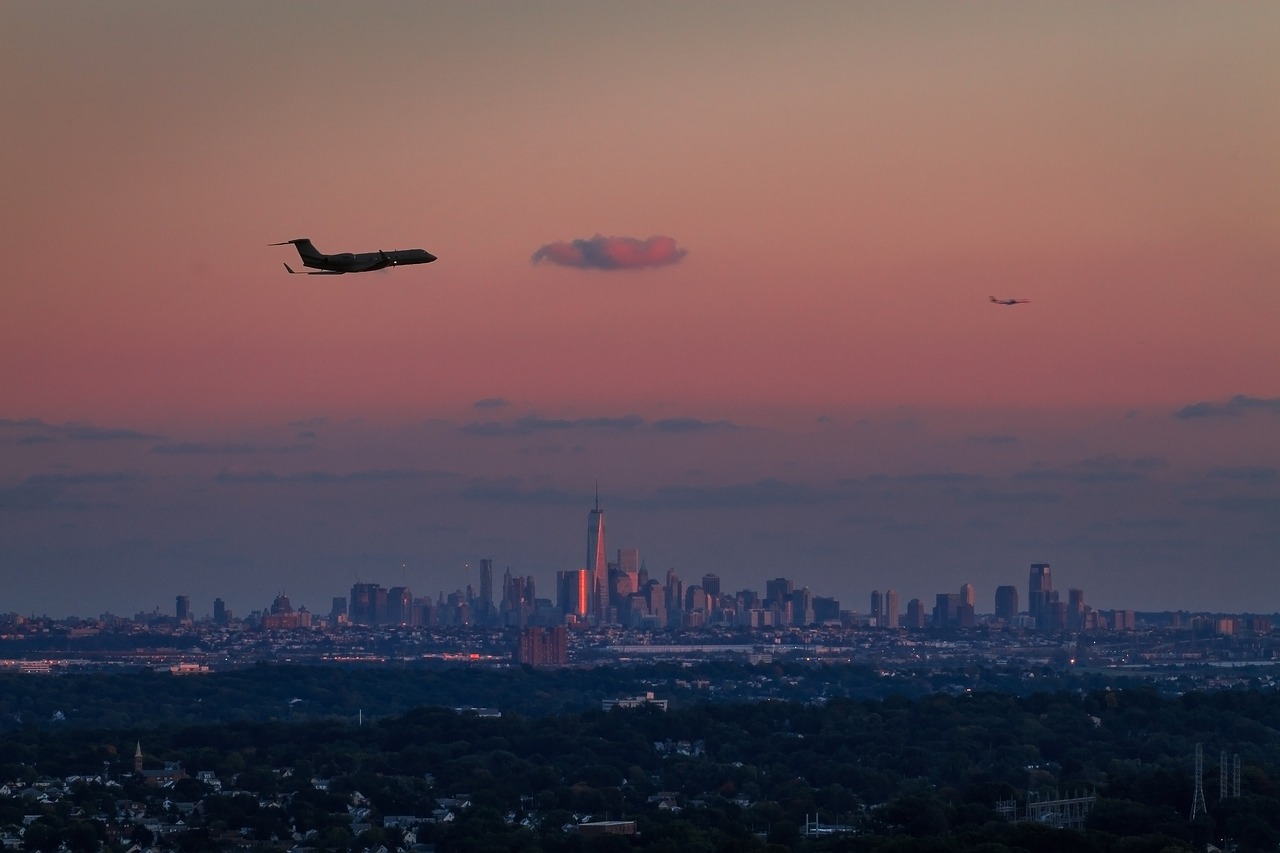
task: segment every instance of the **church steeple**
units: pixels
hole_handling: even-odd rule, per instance
[[[143,771],[143,753],[140,744],[138,740],[134,757],[134,766],[135,772],[140,773]]]

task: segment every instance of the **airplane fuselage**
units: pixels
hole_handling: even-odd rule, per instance
[[[395,266],[422,264],[436,261],[437,257],[423,249],[409,249],[360,253],[342,253],[329,255],[320,252],[304,237],[271,245],[295,245],[305,266],[322,272],[306,274],[340,274],[373,271]],[[285,264],[290,273],[295,272]]]

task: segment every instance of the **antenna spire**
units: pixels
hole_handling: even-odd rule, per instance
[[[595,482],[595,508],[598,512],[599,508],[599,491],[598,478]]]

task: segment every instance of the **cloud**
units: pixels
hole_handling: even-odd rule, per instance
[[[1250,410],[1258,410],[1280,415],[1280,397],[1270,398],[1257,398],[1244,395],[1236,395],[1223,403],[1198,402],[1186,406],[1174,413],[1173,417],[1184,420],[1209,417],[1238,417]]]
[[[510,403],[507,399],[500,397],[487,397],[476,401],[472,405],[473,408],[479,410],[485,410],[509,407]]]
[[[129,429],[90,426],[82,424],[68,424],[60,425],[50,424],[35,418],[20,419],[0,419],[0,428],[37,430],[37,433],[28,435],[19,439],[19,443],[27,445],[52,442],[61,437],[74,441],[98,442],[156,440],[164,437]]]
[[[707,421],[691,417],[674,417],[650,422],[638,415],[631,414],[617,417],[606,416],[570,419],[560,418],[548,418],[532,415],[521,417],[509,422],[497,421],[474,422],[463,425],[460,430],[467,435],[483,437],[506,436],[524,436],[559,431],[582,430],[625,432],[647,429],[655,432],[671,434],[683,434],[723,430],[737,430],[745,428],[726,420]]]
[[[726,420],[707,421],[690,417],[677,417],[657,420],[653,424],[654,430],[661,432],[679,433],[715,430],[737,430],[742,428]]]
[[[1228,496],[1200,501],[1189,501],[1188,505],[1204,505],[1226,513],[1270,513],[1280,514],[1280,498],[1274,497],[1252,496]]]
[[[756,509],[783,506],[810,506],[841,503],[857,495],[856,483],[842,482],[824,487],[767,478],[755,482],[707,487],[664,486],[647,493],[631,493],[605,496],[601,502],[606,508],[638,510]],[[498,480],[473,480],[463,492],[463,497],[475,501],[538,505],[588,506],[593,499],[592,493],[549,487],[528,486],[518,478],[506,478]]]
[[[136,482],[138,477],[122,472],[87,472],[78,474],[40,474],[29,477],[17,486],[0,490],[0,510],[23,511],[44,509],[79,510],[91,509],[91,505],[85,501],[68,499],[63,495],[69,486],[116,485]]]
[[[418,480],[441,476],[449,476],[438,472],[429,472],[416,469],[371,469],[344,473],[336,473],[324,471],[313,471],[282,475],[267,471],[245,472],[222,471],[215,477],[218,482],[228,484],[271,484],[275,483],[312,485],[367,482],[378,483]]]
[[[68,438],[75,441],[109,442],[116,441],[156,440],[162,437],[134,430],[117,428],[108,428],[85,426],[74,426],[66,428],[65,433]]]
[[[152,453],[168,455],[209,455],[248,454],[264,452],[287,452],[312,449],[311,445],[303,444],[264,447],[245,443],[223,442],[182,442],[155,446],[151,449]]]
[[[990,489],[979,489],[972,494],[973,500],[981,503],[1025,505],[1037,504],[1039,505],[1060,503],[1063,495],[1049,491],[1009,491]]]
[[[1146,472],[1163,467],[1167,463],[1163,458],[1148,456],[1127,459],[1109,455],[1084,460],[1064,468],[1030,470],[1015,474],[1014,479],[1020,481],[1055,481],[1091,484],[1134,482],[1147,480]]]
[[[605,237],[598,234],[590,239],[576,239],[569,242],[554,242],[543,245],[533,254],[531,260],[536,264],[545,261],[563,266],[598,270],[637,269],[675,264],[686,256],[687,250],[678,247],[672,237],[656,235],[644,240],[630,237]]]
[[[620,417],[603,417],[568,419],[554,419],[532,415],[519,418],[510,423],[491,421],[465,424],[461,429],[464,434],[478,436],[527,435],[554,431],[571,430],[584,428],[600,430],[630,430],[643,426],[645,422],[643,418],[637,415],[628,415]]]
[[[1019,443],[1018,437],[1011,435],[975,435],[967,437],[966,441],[971,444],[999,446],[1007,446]]]
[[[521,479],[509,477],[497,480],[474,479],[461,493],[462,497],[470,501],[530,505],[579,506],[588,506],[591,499],[588,493],[556,488],[530,488],[523,486]]]
[[[1226,468],[1216,468],[1209,472],[1210,477],[1248,483],[1256,485],[1268,485],[1280,481],[1280,469],[1262,466],[1252,466],[1250,467]]]

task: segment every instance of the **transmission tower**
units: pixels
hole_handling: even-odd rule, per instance
[[[1219,782],[1220,800],[1225,800],[1228,796],[1228,762],[1226,750],[1221,750],[1220,755]]]
[[[1207,807],[1205,801],[1203,786],[1203,745],[1197,742],[1195,750],[1195,766],[1193,803],[1191,813],[1191,820],[1194,821],[1198,815],[1203,814],[1207,815]]]
[[[1232,798],[1239,798],[1241,795],[1241,767],[1240,756],[1236,752],[1233,759]]]

